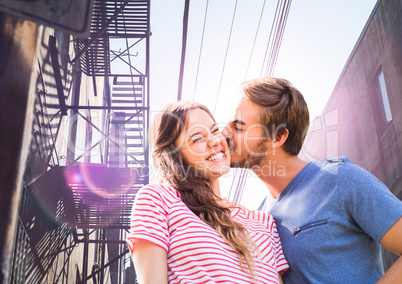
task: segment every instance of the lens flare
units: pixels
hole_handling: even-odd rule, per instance
[[[141,168],[116,168],[99,165],[81,163],[75,166],[65,167],[64,172],[65,179],[74,199],[75,209],[75,218],[76,222],[91,225],[95,224],[112,225],[122,221],[130,212],[132,203],[136,193],[141,186]]]

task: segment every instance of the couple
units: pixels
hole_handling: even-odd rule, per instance
[[[384,276],[379,243],[394,253],[402,255],[402,204],[384,185],[368,172],[350,162],[347,158],[333,159],[308,163],[298,158],[309,123],[308,109],[302,95],[287,80],[268,77],[242,83],[242,95],[234,117],[221,133],[209,110],[200,104],[188,102],[177,102],[166,107],[154,124],[153,159],[162,174],[161,183],[147,185],[139,191],[133,206],[131,229],[127,240],[140,284],[179,283],[374,283],[402,283],[402,257],[397,261]],[[265,184],[270,194],[264,205],[266,212],[252,211],[221,198],[218,179],[229,170],[229,166],[250,168]],[[282,174],[273,174],[269,165],[281,166]]]

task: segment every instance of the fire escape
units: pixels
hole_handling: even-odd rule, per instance
[[[149,35],[149,13],[150,5],[149,1],[95,1],[90,38],[84,41],[78,41],[79,52],[72,62],[80,60],[81,69],[87,76],[104,76],[111,85],[111,98],[106,100],[107,133],[101,133],[106,138],[104,167],[87,164],[70,167],[66,175],[72,179],[67,181],[73,192],[75,209],[74,222],[76,229],[76,242],[84,242],[84,256],[83,269],[84,281],[98,278],[103,284],[103,270],[107,267],[116,274],[111,281],[119,283],[119,276],[129,260],[128,251],[124,241],[127,232],[130,227],[130,214],[132,202],[137,191],[148,182],[147,166],[148,162],[146,137],[149,121]],[[90,244],[96,244],[101,254],[99,266],[93,267],[89,274],[86,257]],[[73,180],[77,170],[81,174],[84,169],[90,181],[98,181],[94,184]],[[135,66],[133,59],[139,55],[130,51],[139,46],[142,51],[142,66]],[[78,109],[97,109],[97,106],[73,106],[69,107],[78,113]],[[106,244],[108,246],[109,262],[105,263]],[[96,236],[90,239],[90,234],[96,232]],[[94,188],[99,191],[94,193]]]
[[[124,241],[130,226],[130,215],[132,203],[138,190],[148,182],[148,153],[147,132],[149,125],[149,71],[150,1],[143,0],[118,1],[94,0],[90,37],[84,40],[74,39],[76,54],[69,62],[79,72],[93,78],[94,96],[102,96],[97,93],[96,78],[104,78],[106,94],[102,104],[95,105],[88,101],[80,100],[80,79],[73,75],[63,84],[61,79],[54,39],[49,39],[49,51],[55,82],[59,104],[55,106],[42,99],[48,97],[44,86],[43,91],[38,91],[38,101],[36,107],[37,118],[34,123],[32,148],[47,157],[47,170],[39,177],[26,184],[21,202],[21,208],[13,261],[12,283],[23,283],[25,278],[24,271],[29,270],[29,257],[24,257],[29,251],[29,247],[33,241],[30,235],[30,223],[29,210],[33,203],[47,203],[42,207],[51,212],[53,221],[58,224],[64,224],[58,230],[58,236],[72,232],[75,245],[83,247],[82,255],[83,259],[77,283],[105,283],[106,275],[112,283],[127,283],[124,270],[131,266],[127,246]],[[62,122],[68,118],[70,122],[70,141],[85,139],[85,149],[70,152],[68,157],[63,157],[66,161],[65,165],[60,165],[57,154],[52,156],[57,149],[56,142]],[[65,101],[65,93],[71,90],[71,84],[76,93],[69,105]],[[77,130],[80,123],[86,125],[87,131],[83,134]],[[95,263],[89,263],[89,253],[95,254]],[[95,157],[89,155],[97,149],[99,154]],[[69,256],[74,248],[65,248]],[[103,123],[94,123],[94,117]],[[53,239],[50,235],[48,243]],[[70,82],[70,88],[65,87]],[[40,255],[34,256],[39,259]]]

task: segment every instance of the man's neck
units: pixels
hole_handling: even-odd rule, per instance
[[[268,157],[262,164],[259,170],[254,170],[254,172],[267,187],[269,191],[273,198],[277,198],[279,195],[287,186],[293,179],[308,163],[295,156],[285,154],[283,155],[277,155],[274,157]]]

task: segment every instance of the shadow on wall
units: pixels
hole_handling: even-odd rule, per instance
[[[63,186],[57,178],[43,178],[49,175],[48,167],[59,165],[57,153],[54,149],[62,117],[60,111],[59,103],[49,51],[47,33],[42,34],[36,78],[31,78],[36,82],[35,95],[34,114],[32,128],[32,137],[24,177],[24,186],[21,199],[11,272],[11,283],[59,283],[59,279],[68,279],[70,256],[75,246],[70,229],[72,216],[67,216],[71,211],[65,204],[69,204],[65,200],[69,195],[63,196],[63,190],[60,190]],[[67,85],[71,86],[71,71],[67,71],[63,74],[64,86],[64,94],[68,94],[69,89]],[[35,194],[44,197],[42,204],[35,201]]]
[[[47,283],[58,283],[59,279],[68,279],[69,267],[68,263],[72,252],[75,246],[70,231],[69,223],[65,221],[66,211],[62,204],[63,201],[59,200],[54,204],[47,204],[51,207],[56,208],[56,213],[53,218],[49,218],[34,200],[28,188],[24,188],[23,193],[19,218],[20,221],[17,227],[17,237],[15,245],[11,277],[11,283],[42,283],[46,280]],[[48,184],[47,189],[53,190],[53,192],[60,192],[54,189],[54,184]],[[59,261],[60,258],[65,261]]]

